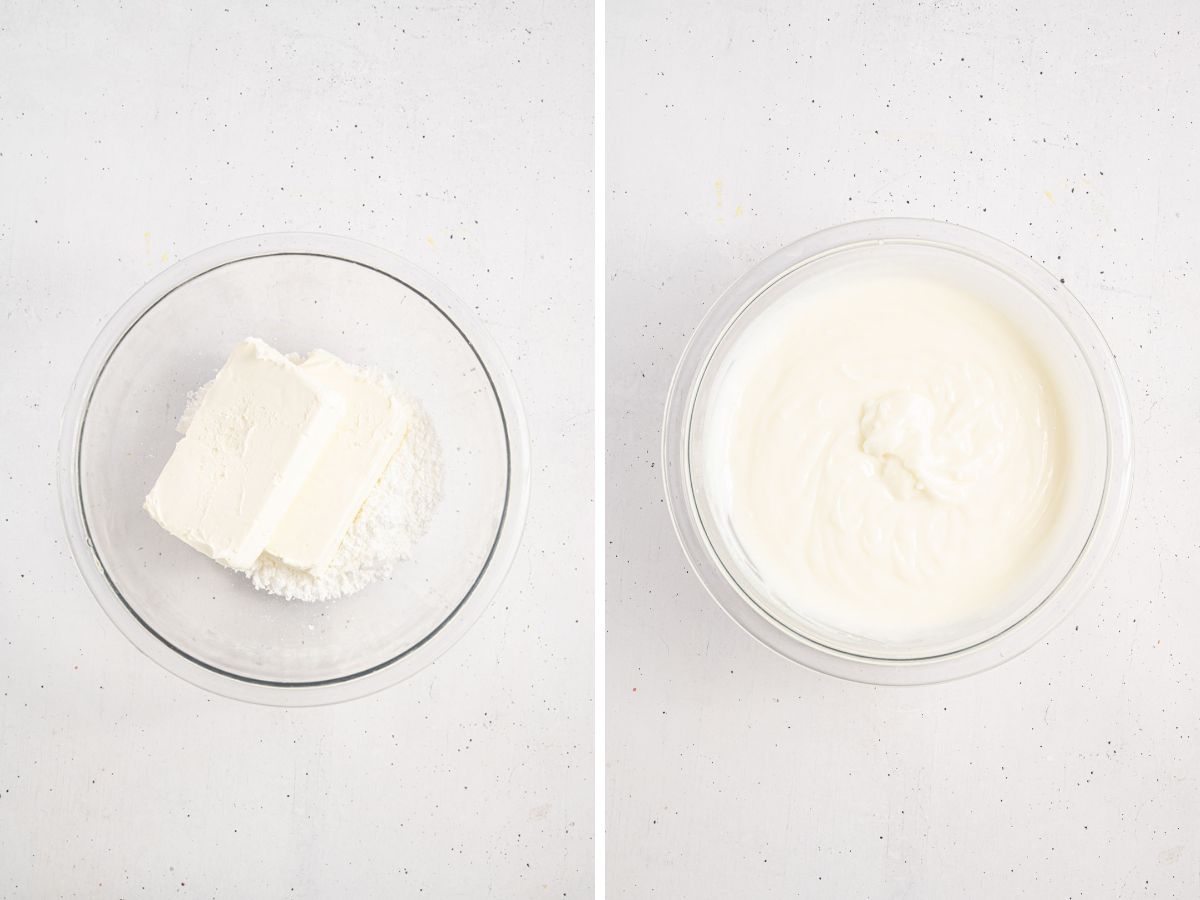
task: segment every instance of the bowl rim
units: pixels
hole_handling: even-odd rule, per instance
[[[662,423],[662,479],[672,525],[689,564],[707,592],[730,617],[756,639],[783,656],[810,669],[849,680],[882,685],[919,685],[953,680],[992,668],[1032,647],[1072,612],[1109,556],[1127,515],[1133,477],[1133,428],[1127,395],[1114,355],[1087,310],[1056,276],[1025,254],[987,234],[955,224],[916,218],[881,218],[846,223],[815,232],[776,251],[740,276],[705,314],[684,348],[670,385]],[[1106,465],[1100,502],[1092,529],[1071,568],[1040,603],[1008,627],[972,645],[935,656],[902,659],[865,656],[832,647],[777,622],[732,580],[706,534],[693,494],[689,454],[692,414],[707,366],[734,320],[767,288],[809,262],[854,247],[902,243],[929,245],[960,252],[997,268],[1024,284],[1058,319],[1078,346],[1097,390],[1106,430]],[[1052,298],[1063,310],[1055,309],[1046,298]],[[1062,310],[1073,316],[1065,322]]]
[[[107,616],[136,648],[177,677],[224,697],[273,706],[312,706],[343,702],[372,694],[406,679],[441,656],[471,628],[498,591],[517,554],[527,517],[531,475],[529,439],[524,411],[511,371],[493,339],[457,295],[426,271],[388,250],[351,238],[311,232],[275,232],[238,238],[217,244],[179,260],[146,282],[112,314],[88,349],[72,383],[60,423],[57,465],[59,503],[70,551],[83,580]],[[146,312],[180,286],[212,270],[249,259],[282,255],[322,256],[369,268],[404,285],[439,311],[473,351],[493,389],[504,432],[508,459],[505,500],[492,547],[471,587],[449,614],[426,636],[400,654],[353,674],[315,681],[288,683],[253,678],[216,667],[175,646],[145,623],[112,582],[94,545],[83,510],[80,477],[81,442],[89,403],[105,366],[119,345]]]

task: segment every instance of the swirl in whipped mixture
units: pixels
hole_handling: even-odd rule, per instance
[[[879,276],[782,299],[739,337],[713,401],[710,482],[716,485],[738,545],[769,592],[802,617],[848,633],[904,641],[987,614],[1038,557],[1060,517],[1068,444],[1058,393],[1035,349],[1001,312],[949,283],[907,276]]]

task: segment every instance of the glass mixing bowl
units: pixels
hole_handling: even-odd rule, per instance
[[[790,659],[822,672],[870,684],[919,684],[951,679],[992,667],[1032,646],[1071,611],[1105,559],[1122,525],[1132,484],[1132,429],[1128,403],[1114,358],[1094,321],[1058,279],[1018,251],[978,232],[948,224],[912,219],[884,219],[847,224],[814,234],[775,253],[738,280],[706,315],[685,350],[671,386],[663,428],[663,472],[668,505],[679,540],[697,576],[725,611],[756,638]],[[722,383],[735,363],[740,337],[784,298],[822,279],[844,275],[931,274],[954,281],[1001,311],[1035,345],[1060,390],[1076,448],[1059,530],[1041,555],[987,611],[903,643],[839,630],[782,600],[742,548],[732,524],[727,483],[718,484],[723,460],[709,433]]]
[[[71,549],[85,581],[113,622],[142,652],[186,680],[228,697],[278,705],[317,705],[359,697],[396,683],[438,657],[477,620],[513,561],[525,519],[529,486],[528,440],[517,390],[496,347],[455,296],[418,268],[383,250],[351,240],[313,234],[275,234],[224,243],[179,262],[142,287],[106,325],[82,362],[65,411],[59,449],[59,493]],[[246,577],[222,567],[163,531],[141,506],[179,437],[174,428],[190,392],[210,379],[238,340],[258,336],[284,353],[323,348],[355,364],[380,369],[424,405],[436,429],[443,455],[443,496],[428,531],[392,576],[345,598],[322,603],[291,602],[254,589]]]

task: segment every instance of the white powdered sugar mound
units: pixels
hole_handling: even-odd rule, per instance
[[[387,388],[407,411],[409,424],[405,439],[364,503],[329,565],[317,574],[288,566],[264,552],[247,575],[255,588],[289,599],[311,602],[331,600],[357,592],[372,582],[389,577],[397,563],[412,558],[414,545],[428,529],[441,496],[442,478],[441,448],[431,421],[421,404],[397,389],[385,375],[371,369],[359,370]],[[209,385],[205,385],[188,395],[187,406],[177,428],[184,434]]]

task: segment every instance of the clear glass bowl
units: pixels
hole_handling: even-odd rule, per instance
[[[177,263],[140,289],[106,325],[82,362],[64,415],[59,452],[60,499],[71,549],[86,583],[112,621],[138,648],[173,673],[212,691],[238,699],[278,705],[314,705],[356,698],[398,682],[438,657],[474,623],[500,584],[514,557],[525,519],[530,475],[526,429],[517,391],[495,346],[457,298],[428,275],[390,253],[352,240],[312,234],[273,234],[224,243]],[[213,562],[165,532],[142,510],[142,502],[179,438],[174,429],[189,392],[209,380],[238,339],[257,335],[283,352],[324,348],[353,363],[381,369],[424,405],[439,436],[444,466],[443,497],[428,532],[390,577],[343,599],[322,603],[289,601],[255,590],[246,578]]]
[[[923,220],[885,219],[852,223],[819,232],[782,249],[752,269],[729,288],[698,326],[680,361],[670,390],[663,427],[663,474],[668,505],[679,540],[700,581],[727,613],[755,637],[786,657],[821,672],[876,684],[921,684],[958,678],[996,665],[1032,646],[1072,610],[1108,555],[1123,523],[1132,484],[1132,428],[1128,403],[1115,361],[1093,319],[1057,279],[1023,254],[994,239],[963,227]],[[935,271],[978,290],[1015,322],[1035,342],[1065,394],[1064,403],[1081,450],[1076,454],[1063,525],[1052,544],[985,617],[960,623],[942,633],[903,645],[837,631],[778,600],[740,548],[718,490],[705,483],[712,452],[706,437],[710,406],[741,336],[771,305],[808,279],[842,271]]]

